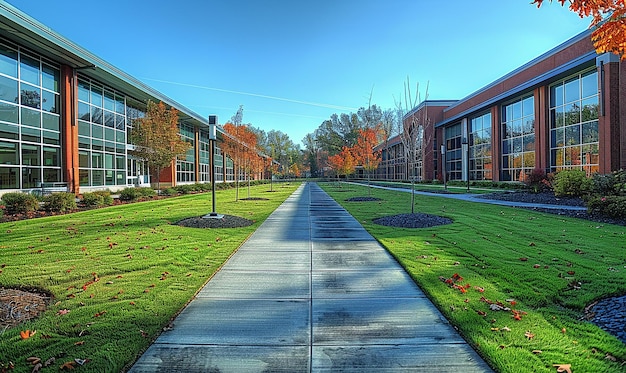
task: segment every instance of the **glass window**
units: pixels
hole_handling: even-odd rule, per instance
[[[122,169],[122,171],[125,167],[126,162],[124,156],[116,156],[116,168],[118,169]]]
[[[15,167],[0,167],[0,189],[19,189],[19,168]]]
[[[91,118],[92,122],[100,124],[103,124],[102,111],[101,107],[91,106]]]
[[[91,87],[91,97],[90,95],[92,105],[95,105],[99,107],[102,107],[103,101],[103,95],[102,88],[94,85],[93,85]]]
[[[48,147],[44,146],[43,149],[43,165],[46,166],[60,166],[60,149],[58,148],[52,147]]]
[[[12,77],[17,77],[17,52],[5,46],[0,44],[0,73],[8,75]]]
[[[56,145],[60,145],[60,133],[58,132],[43,131],[43,141],[45,144]]]
[[[89,83],[85,82],[86,81],[79,80],[78,85],[78,96],[79,100],[89,103],[90,101],[90,87]]]
[[[10,139],[17,140],[19,139],[19,127],[15,125],[0,123],[0,138]]]
[[[99,186],[104,185],[104,171],[102,170],[93,170],[92,173],[92,185],[95,186]]]
[[[40,62],[36,59],[27,56],[21,53],[20,62],[20,80],[28,82],[36,85],[40,85]]]
[[[42,110],[52,113],[59,113],[59,95],[49,91],[43,90],[42,93],[42,99],[41,106]]]
[[[18,106],[0,102],[0,121],[2,121],[14,123],[18,124]]]
[[[85,121],[89,121],[91,120],[90,113],[90,107],[89,105],[85,103],[79,102],[78,105],[78,119],[84,120]]]
[[[101,139],[104,137],[103,134],[104,129],[102,126],[94,124],[92,124],[92,137],[94,138]]]
[[[41,127],[41,114],[39,111],[33,110],[26,108],[23,107],[21,111],[21,124],[23,125],[35,127]]]
[[[44,64],[42,70],[42,87],[50,90],[55,92],[59,92],[61,90],[59,89],[60,77],[59,70],[51,67]]]
[[[22,127],[21,129],[22,137],[21,135],[22,141],[25,141],[39,143],[41,142],[41,130],[33,128],[27,127]]]
[[[79,169],[79,185],[82,186],[90,186],[90,170],[86,169]]]
[[[535,132],[534,127],[535,120],[534,115],[534,96],[530,95],[518,99],[502,107],[502,114],[510,113],[507,115],[503,115],[501,126],[502,126],[501,142],[502,146],[502,166],[501,181],[522,181],[526,176],[534,167],[535,162],[534,157],[535,146],[534,135]],[[552,112],[551,115],[556,115],[556,112]]]
[[[41,172],[41,168],[28,168],[24,167],[26,168],[22,168],[22,188],[36,188],[40,187],[41,179],[40,174]]]
[[[18,147],[17,143],[8,142],[4,141],[0,141],[0,165],[19,165]]]
[[[582,77],[582,98],[585,98],[598,95],[598,83],[597,74],[594,70]]]
[[[43,181],[46,182],[58,182],[62,181],[60,169],[44,168],[43,171]]]
[[[18,103],[18,86],[17,81],[0,75],[0,100],[2,100],[14,103]]]
[[[108,111],[104,111],[104,122],[105,126],[113,128],[115,125],[115,116],[113,113]]]
[[[108,153],[104,155],[104,167],[108,169],[113,169],[114,167],[114,162],[113,164],[114,157],[112,154],[108,154]]]
[[[92,152],[92,168],[102,168],[104,167],[103,158],[103,154],[101,153],[96,152]]]
[[[83,150],[79,151],[79,167],[84,168],[89,168],[90,166],[90,153],[87,151],[81,151]]]
[[[60,117],[56,115],[50,114],[44,112],[43,114],[42,112],[43,120],[43,128],[51,130],[60,131]]]
[[[598,85],[598,75],[595,67],[553,84],[550,88],[550,95],[551,111],[557,114],[550,116],[551,156],[551,168],[553,172],[565,169],[583,169],[589,176],[599,170],[599,151],[594,151],[599,148],[598,125],[598,110],[599,106]],[[565,91],[565,101],[561,102],[555,98]]]
[[[113,111],[115,110],[115,104],[114,95],[113,93],[109,91],[105,91],[104,94],[104,108],[108,110]]]
[[[21,92],[21,104],[27,106],[38,109],[42,108],[41,107],[41,88],[37,87],[23,83],[20,84]]]
[[[40,155],[40,151],[41,147],[36,145],[24,144],[21,145],[22,151],[22,164],[30,166],[41,166]]]

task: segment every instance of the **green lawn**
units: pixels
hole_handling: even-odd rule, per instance
[[[252,187],[251,197],[262,197],[270,200],[235,201],[235,190],[217,191],[217,212],[239,216],[255,221],[252,226],[234,229],[201,229],[185,228],[172,224],[184,218],[203,215],[211,211],[210,193],[117,206],[60,216],[0,224],[0,285],[4,287],[23,287],[43,289],[55,295],[49,308],[40,318],[0,332],[0,371],[12,361],[15,365],[14,372],[30,372],[33,367],[25,360],[30,356],[40,357],[43,361],[55,356],[54,372],[65,362],[77,358],[91,361],[79,368],[81,372],[116,372],[128,367],[240,245],[300,184],[274,184],[273,193],[269,193],[269,184]],[[21,339],[20,330],[37,330],[31,338]]]
[[[555,364],[571,364],[572,372],[613,372],[626,371],[626,345],[592,324],[581,319],[585,306],[594,300],[612,295],[626,294],[626,227],[603,224],[512,208],[459,201],[437,197],[416,196],[416,211],[448,217],[454,224],[424,229],[398,229],[373,224],[372,220],[378,217],[410,212],[410,193],[372,190],[372,196],[382,198],[377,202],[345,202],[347,198],[367,195],[367,188],[354,185],[338,188],[330,184],[319,184],[348,211],[391,252],[450,321],[490,364],[498,372],[556,372]],[[443,281],[452,278],[456,273],[463,278],[450,286]],[[491,310],[499,304],[512,310]]]

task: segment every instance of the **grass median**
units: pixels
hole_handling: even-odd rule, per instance
[[[174,223],[185,218],[204,215],[211,211],[210,194],[198,194],[118,206],[59,216],[0,224],[0,286],[7,288],[38,289],[54,296],[48,309],[39,317],[14,327],[0,330],[0,371],[8,370],[11,361],[15,372],[30,372],[34,366],[25,360],[29,357],[39,357],[43,362],[55,356],[54,371],[68,361],[77,369],[79,364],[75,360],[85,363],[79,370],[83,372],[118,372],[128,367],[253,231],[299,186],[296,182],[273,187],[274,193],[267,192],[269,185],[252,186],[251,195],[262,199],[235,202],[235,190],[217,191],[217,212],[242,217],[254,221],[253,225],[244,228],[202,229],[180,227]],[[3,305],[14,317],[26,307],[18,302]],[[38,331],[30,337],[23,338],[26,330]]]
[[[373,224],[372,220],[383,216],[410,213],[410,193],[371,189],[371,196],[381,200],[366,202],[346,202],[348,198],[369,195],[365,187],[350,185],[339,188],[330,184],[319,184],[343,206],[380,242],[389,250],[448,319],[490,364],[497,372],[555,372],[559,367],[569,365],[572,372],[617,372],[626,370],[626,344],[584,319],[586,306],[598,299],[626,293],[626,227],[602,224],[515,208],[459,201],[438,197],[416,196],[416,212],[438,215],[452,219],[453,224],[421,229],[404,229]]]

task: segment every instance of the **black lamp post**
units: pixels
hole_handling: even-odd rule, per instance
[[[224,217],[224,215],[218,214],[216,211],[216,206],[215,189],[216,191],[215,162],[214,158],[215,156],[215,146],[217,127],[217,115],[210,115],[208,119],[209,119],[209,132],[210,154],[211,183],[212,195],[212,212],[204,216],[204,218],[220,219]]]

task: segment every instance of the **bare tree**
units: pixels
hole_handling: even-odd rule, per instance
[[[406,175],[411,181],[412,196],[411,201],[411,213],[414,213],[415,189],[415,182],[419,176],[415,172],[417,168],[421,169],[423,165],[425,147],[430,143],[432,149],[432,131],[425,131],[425,129],[430,123],[427,110],[427,105],[414,111],[418,103],[422,102],[418,82],[416,85],[414,99],[411,90],[409,78],[407,76],[407,80],[404,85],[404,106],[402,106],[402,100],[396,102],[397,112],[400,117],[402,125],[400,136],[403,146]],[[428,100],[428,86],[427,84],[424,101]],[[426,133],[431,140],[425,141]]]

